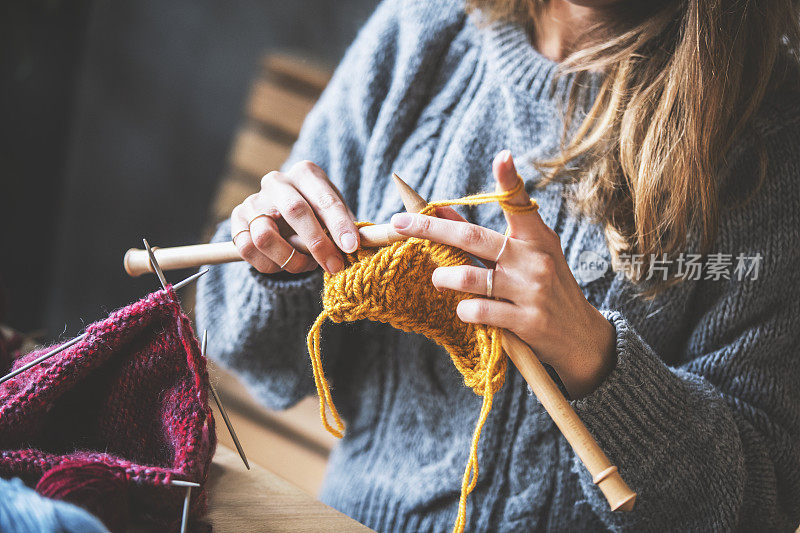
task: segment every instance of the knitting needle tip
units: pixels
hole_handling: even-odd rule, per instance
[[[89,335],[85,333],[74,338],[21,367],[0,378],[0,384],[5,382],[35,366],[49,358],[85,339]]]
[[[171,480],[170,483],[174,486],[194,488],[199,488],[200,484],[199,483],[181,480]]]
[[[209,388],[213,398],[222,416],[231,437],[244,464],[248,470],[250,470],[250,466],[240,442],[224,407],[215,388],[213,386],[209,379]],[[203,357],[206,357],[207,341],[207,328],[204,332],[201,344],[201,352]]]
[[[178,290],[195,281],[200,277],[205,274],[210,270],[204,269],[181,281],[173,285],[173,290]]]
[[[245,453],[224,407],[217,392],[211,383],[209,383],[209,388],[226,425],[239,455],[247,469],[250,470],[249,463]]]
[[[426,201],[411,187],[405,182],[395,173],[393,173],[393,179],[396,187],[400,195],[407,212],[414,213],[418,213],[428,205]]]
[[[167,286],[167,282],[163,272],[155,257],[154,251],[153,250],[146,239],[143,237],[143,243],[146,250],[147,250],[151,265],[159,280],[164,290]]]

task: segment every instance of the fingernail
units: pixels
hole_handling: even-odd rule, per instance
[[[350,253],[356,250],[357,246],[357,241],[355,237],[352,233],[346,232],[341,235],[340,240],[344,252]]]
[[[394,227],[398,229],[407,229],[411,224],[413,219],[411,215],[406,213],[399,213],[392,216],[391,222]]]
[[[341,258],[335,256],[330,258],[326,262],[326,269],[332,274],[336,274],[344,268],[344,264]]]
[[[438,268],[433,271],[431,278],[431,281],[434,287],[437,291],[438,292],[442,292],[442,289],[436,284],[437,272],[440,269]]]
[[[511,154],[510,150],[506,149],[504,149],[497,154],[495,158],[496,163],[507,163],[509,162],[511,158]]]

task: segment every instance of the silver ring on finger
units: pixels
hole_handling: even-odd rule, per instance
[[[487,289],[486,290],[488,298],[493,298],[493,281],[495,270],[493,269],[487,269],[487,278],[486,285]]]
[[[283,270],[285,267],[291,260],[295,254],[296,250],[297,249],[292,248],[292,251],[288,258],[280,265],[280,269]]]
[[[502,255],[506,248],[507,244],[509,240],[509,235],[507,230],[504,235],[504,239],[500,250],[495,260],[495,266],[498,263]]]

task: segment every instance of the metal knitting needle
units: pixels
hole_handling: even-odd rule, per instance
[[[193,487],[200,487],[200,485],[192,482],[177,480],[173,480],[171,484],[177,486],[186,486],[186,491],[182,513],[181,524],[181,533],[186,533],[187,529],[191,495],[191,491]],[[149,256],[152,267],[158,277],[163,289],[167,289],[167,281],[159,265],[147,240],[143,238],[143,242]],[[174,291],[197,279],[208,271],[207,269],[193,275],[172,287]],[[205,347],[202,352],[205,353]]]
[[[143,238],[144,245],[149,257],[150,263],[154,271],[158,277],[161,284],[165,290],[168,283],[163,272],[158,262],[155,257],[154,251],[145,238]],[[173,286],[173,290],[177,290],[196,280],[201,276],[208,272],[208,268],[199,272],[174,285]]]
[[[182,512],[181,523],[181,533],[186,533],[187,531],[189,509],[190,507],[191,493],[192,487],[187,485]]]
[[[182,480],[171,480],[170,483],[174,486],[186,487],[193,488],[199,488],[200,484],[199,483]]]
[[[186,533],[187,529],[189,509],[190,505],[191,491],[194,487],[200,488],[200,484],[197,483],[179,480],[172,480],[171,483],[174,486],[186,487],[186,492],[183,506],[181,522],[181,533]]]
[[[173,290],[176,291],[193,282],[203,275],[209,272],[209,269],[205,269],[200,271],[185,279],[173,285]]]
[[[167,289],[167,282],[163,272],[156,259],[152,249],[149,244],[147,240],[144,238],[142,238],[144,246],[147,251],[149,257],[150,263],[153,269],[158,277],[163,289]]]
[[[0,384],[26,371],[62,351],[72,346],[85,339],[89,334],[86,333],[74,338],[62,345],[54,349],[25,365],[0,378]]]
[[[209,388],[216,404],[220,412],[240,456],[247,469],[250,470],[249,463],[239,440],[231,422],[216,390],[209,379]],[[203,357],[206,357],[207,341],[207,330],[205,330],[202,341],[201,350]]]
[[[36,359],[0,378],[0,384],[11,379],[37,365],[51,357],[85,339],[89,334],[85,333],[70,340],[58,347],[50,351]],[[193,282],[209,271],[205,269],[179,282],[173,286],[173,290],[177,290]]]

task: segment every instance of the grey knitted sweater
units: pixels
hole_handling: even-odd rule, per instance
[[[517,371],[511,366],[483,433],[479,451],[480,476],[468,506],[468,530],[485,531],[631,529],[713,531],[760,529],[791,530],[800,523],[800,366],[797,343],[800,329],[800,148],[800,109],[795,96],[770,96],[757,120],[731,152],[715,253],[732,254],[729,279],[705,271],[649,301],[639,298],[624,276],[610,269],[585,276],[585,259],[611,260],[600,227],[570,215],[561,184],[533,191],[538,175],[529,161],[556,151],[562,126],[550,87],[557,66],[533,50],[522,29],[509,24],[480,25],[456,0],[385,0],[366,24],[305,124],[288,164],[304,158],[318,163],[336,183],[359,220],[383,222],[404,208],[389,178],[395,170],[427,199],[448,199],[493,188],[489,162],[500,149],[510,148],[546,223],[560,234],[564,253],[586,296],[616,327],[617,366],[597,390],[572,405],[639,498],[633,513],[612,513],[586,471]],[[323,361],[337,407],[347,422],[347,433],[332,453],[321,499],[378,531],[443,531],[452,528],[469,444],[482,400],[467,388],[445,352],[422,336],[404,333],[378,323],[364,322],[323,328]],[[215,267],[200,281],[196,311],[199,329],[210,329],[209,353],[239,374],[267,407],[286,408],[315,391],[304,337],[320,309],[321,274],[263,276],[241,262]],[[752,201],[740,206],[758,174],[753,147],[757,140],[768,148],[769,174]],[[465,210],[468,219],[499,231],[506,225],[496,205]],[[758,271],[740,280],[734,271],[737,256],[762,257]],[[221,225],[215,240],[230,239],[228,224]],[[555,91],[565,91],[572,80],[565,78]]]

